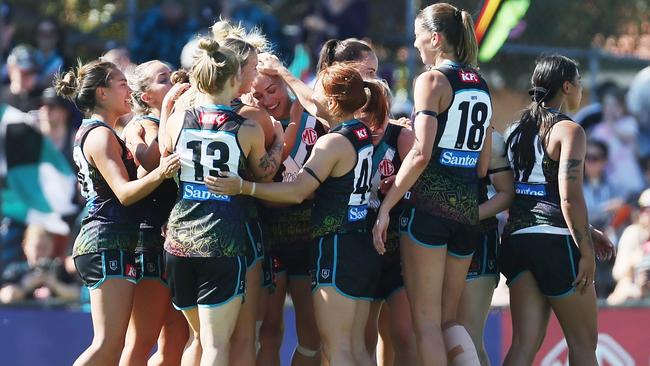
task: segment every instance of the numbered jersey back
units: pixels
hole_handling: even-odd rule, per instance
[[[445,75],[451,85],[453,94],[449,108],[438,114],[436,139],[430,162],[410,191],[405,196],[407,203],[430,214],[466,224],[478,224],[478,199],[477,186],[479,181],[476,169],[492,113],[491,99],[487,85],[476,70],[455,64],[447,64],[437,69]]]
[[[244,196],[228,196],[211,193],[204,184],[205,177],[209,175],[215,176],[222,172],[230,172],[240,176],[243,171],[240,160],[243,156],[237,137],[244,119],[227,106],[195,107],[186,111],[183,125],[176,142],[176,151],[181,157],[181,168],[179,174],[179,198],[171,212],[168,223],[168,240],[165,245],[165,249],[176,256],[193,257],[231,257],[244,254],[244,237],[245,203]]]
[[[176,152],[180,155],[181,167],[179,174],[181,195],[184,199],[200,201],[207,200],[214,200],[229,201],[229,197],[210,194],[204,184],[205,177],[209,175],[218,176],[220,172],[229,172],[239,175],[240,166],[243,155],[238,140],[237,134],[244,119],[227,106],[210,106],[197,108],[186,111],[183,127],[176,142]]]
[[[354,147],[356,154],[356,165],[346,174],[339,177],[328,177],[316,191],[315,202],[312,214],[312,231],[314,238],[332,233],[343,233],[353,231],[366,231],[366,219],[368,211],[368,202],[370,195],[370,183],[372,172],[372,161],[373,149],[370,131],[364,124],[356,120],[352,120],[337,127],[329,132],[341,134],[346,137]]]
[[[439,164],[455,168],[474,169],[478,162],[478,158],[483,145],[486,133],[492,114],[492,104],[487,85],[474,69],[462,68],[458,65],[446,65],[438,70],[446,76],[450,83],[454,93],[452,102],[449,108],[438,115],[438,125],[436,145],[438,154],[437,159]]]

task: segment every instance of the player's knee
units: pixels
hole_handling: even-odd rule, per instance
[[[466,329],[462,325],[454,324],[447,327],[442,331],[448,358],[454,365],[476,365],[480,364],[475,346],[472,339]]]
[[[436,322],[430,321],[416,321],[413,325],[413,331],[418,339],[430,339],[432,337],[441,338],[441,324]]]
[[[398,349],[407,350],[414,348],[415,342],[414,333],[410,325],[402,325],[392,330],[391,334],[391,338],[394,344],[394,348]]]
[[[259,336],[259,341],[262,347],[270,347],[279,349],[281,347],[283,334],[283,330],[282,326],[270,326],[264,323],[260,329]]]

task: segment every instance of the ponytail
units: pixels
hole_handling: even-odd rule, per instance
[[[462,30],[460,34],[458,43],[455,48],[458,59],[458,61],[472,67],[476,67],[478,63],[477,64],[478,49],[473,20],[470,14],[467,11],[455,10],[460,13],[460,21],[462,25]]]
[[[240,64],[238,58],[230,49],[223,47],[216,41],[210,38],[203,38],[199,40],[199,49],[194,62],[190,70],[190,78],[196,85],[197,89],[201,92],[212,95],[220,93],[223,89],[224,85],[229,78],[235,75],[239,72]]]
[[[573,83],[578,73],[577,63],[573,60],[560,55],[551,55],[538,58],[531,80],[532,88],[528,91],[533,101],[524,111],[517,126],[509,136],[507,142],[508,149],[512,152],[515,175],[516,179],[527,179],[531,173],[536,159],[535,149],[542,148],[547,144],[548,137],[554,125],[558,121],[557,114],[544,107],[544,103],[552,100],[563,87],[564,82],[568,81]],[[536,137],[539,137],[539,145],[536,145]],[[523,173],[523,177],[519,176]]]
[[[339,45],[340,41],[336,39],[331,39],[327,41],[322,47],[319,56],[317,67],[317,71],[319,72],[330,66],[334,63],[335,59],[335,55],[337,46]]]
[[[385,88],[376,81],[364,81],[363,86],[368,89],[369,93],[367,102],[361,111],[368,118],[363,118],[369,128],[373,131],[382,126],[388,116],[389,111],[388,104],[388,98],[385,91]]]
[[[352,38],[341,41],[332,38],[326,42],[321,49],[317,66],[319,72],[332,65],[336,62],[347,62],[362,61],[368,54],[373,52],[372,48],[366,42]]]
[[[453,47],[457,61],[463,64],[473,67],[477,67],[478,48],[474,28],[474,24],[471,15],[467,11],[461,10],[447,3],[438,3],[429,6],[420,11],[416,19],[420,21],[425,30],[432,33],[439,32],[443,34],[448,47]]]

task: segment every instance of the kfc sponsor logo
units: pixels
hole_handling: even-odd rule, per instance
[[[199,118],[199,123],[204,126],[210,128],[208,127],[215,126],[213,125],[219,126],[225,122],[228,118],[229,117],[225,114],[221,113],[202,113]]]
[[[481,81],[480,80],[477,74],[473,72],[459,71],[459,77],[462,82],[467,83],[478,83]]]
[[[361,128],[353,131],[359,140],[364,140],[368,138],[369,137],[366,129],[365,128]]]

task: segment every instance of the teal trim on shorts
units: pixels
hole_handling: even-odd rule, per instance
[[[319,241],[318,248],[317,268],[316,275],[316,283],[318,286],[318,280],[320,273],[320,261],[322,258],[322,245],[324,237],[321,237]]]
[[[239,285],[241,280],[242,264],[242,257],[240,256],[237,257],[239,267],[238,272],[237,282],[235,287],[235,291],[233,295],[233,298],[237,296],[239,294],[237,294],[239,287]],[[244,286],[244,292],[241,294],[245,293],[245,288]]]
[[[102,265],[102,272],[103,278],[94,285],[89,287],[87,286],[89,290],[93,290],[98,288],[108,279],[123,279],[133,284],[137,284],[137,278],[133,279],[124,275],[106,275],[105,258],[105,251],[101,251]],[[124,250],[120,250],[120,262],[122,270],[125,270],[123,256],[124,254]]]
[[[250,228],[249,222],[245,222],[245,227],[248,235],[250,246],[251,244],[251,249],[253,253],[253,260],[251,263],[247,263],[247,267],[248,269],[255,265],[259,261],[263,260],[264,256],[258,256],[258,253],[256,247],[256,242]],[[261,227],[259,227],[259,222],[258,225],[261,233]]]
[[[573,254],[571,250],[571,244],[569,240],[569,235],[565,236],[565,237],[567,245],[567,250],[568,248],[570,261],[573,277],[574,281],[575,280],[577,275],[576,276],[576,272],[574,262]]]
[[[497,284],[498,286],[498,280],[500,277],[500,275],[498,274],[487,274],[483,273],[483,274],[471,277],[472,278],[466,278],[466,282],[471,282],[475,280],[483,278],[487,278],[492,277],[496,279]],[[523,274],[523,272],[519,274],[515,277],[516,280],[519,275]]]
[[[105,258],[105,252],[101,252],[102,268],[102,279],[92,286],[88,286],[89,291],[90,290],[93,290],[99,287],[105,281],[107,277],[106,275]]]
[[[383,300],[388,303],[392,297],[402,291],[404,291],[406,290],[405,285],[403,285],[399,287],[390,292],[386,298],[380,300]]]
[[[338,243],[338,234],[335,234],[334,239],[334,263],[332,271],[332,284],[321,284],[318,280],[320,273],[320,260],[322,257],[322,242],[324,237],[321,237],[319,244],[319,254],[317,264],[316,281],[316,285],[312,291],[312,293],[316,292],[319,288],[326,287],[331,287],[335,289],[337,293],[344,297],[357,301],[359,300],[372,302],[374,299],[371,297],[358,297],[347,294],[340,289],[336,284],[336,271],[337,265]]]
[[[142,270],[142,277],[136,278],[136,282],[134,283],[138,284],[143,280],[153,280],[158,282],[164,286],[165,288],[169,288],[169,284],[165,281],[159,276],[145,276],[144,273],[144,267]],[[160,272],[162,269],[162,255],[161,255],[159,256],[158,257],[158,268]],[[144,263],[144,251],[139,254],[140,258],[140,263]]]
[[[557,295],[545,295],[544,293],[544,296],[548,298],[555,299],[563,298],[569,296],[575,292],[576,291],[575,287],[572,287],[572,288],[565,292],[561,294]]]
[[[461,255],[453,253],[453,252],[448,250],[447,255],[449,255],[459,259],[465,259],[472,258],[474,254],[474,252],[470,254],[465,255]]]
[[[197,304],[185,307],[180,307],[175,304],[172,302],[173,307],[177,310],[180,311],[184,311],[189,310],[195,308],[197,308]]]
[[[243,297],[243,294],[238,294],[222,302],[214,304],[198,304],[197,306],[200,308],[213,308],[220,307],[229,303],[232,301],[237,299]]]
[[[510,280],[506,282],[506,285],[510,287],[513,283],[517,281],[527,270],[524,270],[516,275]]]
[[[416,244],[422,246],[426,248],[432,248],[436,249],[441,248],[446,248],[448,244],[431,244],[425,243],[417,239],[412,233],[411,226],[412,226],[415,210],[415,208],[411,208],[411,212],[408,226],[406,232],[402,231],[401,228],[401,224],[400,226],[399,233],[408,235],[411,240]]]
[[[375,299],[371,297],[358,297],[350,295],[345,293],[334,284],[317,284],[312,292],[313,293],[320,288],[327,287],[331,287],[335,289],[337,293],[346,298],[357,301],[367,301],[371,302],[376,300]]]

